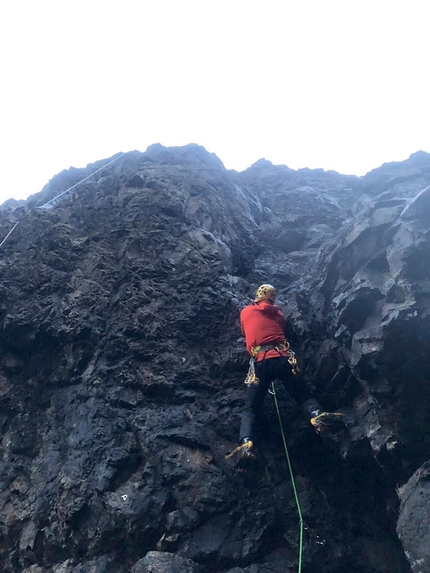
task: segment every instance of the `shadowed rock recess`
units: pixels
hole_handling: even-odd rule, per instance
[[[252,480],[234,471],[234,461],[224,456],[235,448],[244,396],[247,361],[238,316],[260,282],[274,283],[288,321],[288,335],[300,361],[305,376],[326,409],[352,408],[356,420],[341,443],[319,438],[280,386],[278,398],[304,520],[303,573],[422,573],[430,571],[429,513],[430,509],[430,155],[420,151],[402,163],[386,164],[361,178],[320,170],[294,170],[261,160],[242,173],[226,170],[218,158],[196,145],[168,149],[156,144],[143,153],[130,151],[46,208],[41,206],[103,165],[106,161],[60,173],[26,202],[9,202],[0,211],[1,239],[19,218],[20,223],[0,251],[0,414],[1,443],[0,480],[0,560],[3,573],[281,573],[298,571],[299,520],[272,396],[265,401],[260,432],[261,467]]]

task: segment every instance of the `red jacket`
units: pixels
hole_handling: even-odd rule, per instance
[[[265,300],[263,300],[257,303],[247,306],[240,312],[240,317],[242,332],[246,339],[246,346],[248,353],[252,355],[252,348],[258,346],[279,343],[286,341],[284,330],[285,319],[281,310],[276,306]],[[260,353],[257,356],[257,361],[280,356],[279,352],[273,349]],[[282,356],[287,356],[287,352],[282,352]]]

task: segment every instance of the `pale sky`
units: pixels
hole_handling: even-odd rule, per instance
[[[0,203],[11,197],[19,199],[39,191],[57,173],[72,166],[80,167],[122,151],[141,150],[156,142],[170,147],[196,142],[217,155],[228,169],[243,170],[262,157],[295,169],[303,167],[333,169],[342,173],[362,175],[388,161],[401,161],[420,149],[430,152],[430,45],[428,40],[429,0],[36,0],[3,0],[0,4],[0,152],[1,162]]]

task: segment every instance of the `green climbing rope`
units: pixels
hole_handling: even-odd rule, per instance
[[[279,422],[284,447],[289,470],[298,514],[300,527],[299,542],[298,573],[301,573],[302,564],[303,546],[303,541],[304,523],[303,519],[297,491],[292,467],[288,450],[284,431],[280,414],[274,382],[272,381],[272,393],[274,400]]]

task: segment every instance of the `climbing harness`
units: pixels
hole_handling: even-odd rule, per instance
[[[255,358],[262,352],[266,353],[267,351],[272,350],[276,350],[280,353],[283,351],[287,352],[289,349],[289,345],[288,341],[282,341],[284,342],[274,344],[260,345],[256,346],[251,349],[252,356]]]
[[[125,154],[121,151],[120,154],[112,160],[105,164],[101,167],[92,173],[70,187],[53,198],[42,205],[35,208],[44,208],[58,199],[58,198],[67,193],[102,170],[116,161]],[[0,244],[0,248],[1,248],[20,222],[23,219],[31,213],[35,209],[33,209],[27,213],[23,215],[21,219],[17,221]]]
[[[276,350],[282,356],[283,356],[282,352],[286,352],[288,361],[291,367],[293,375],[297,376],[301,373],[298,364],[295,353],[290,347],[289,342],[285,340],[281,343],[264,345],[259,345],[251,349],[252,356],[249,361],[249,368],[244,382],[247,386],[260,384],[255,371],[255,363],[259,354],[262,353],[266,354],[267,351],[272,350]]]
[[[301,573],[302,565],[303,545],[304,522],[299,500],[295,482],[294,475],[287,446],[285,435],[283,427],[279,408],[277,398],[274,382],[272,381],[269,393],[273,395],[275,405],[278,417],[281,433],[288,466],[297,509],[299,520],[299,552],[297,573]]]
[[[252,355],[249,361],[249,367],[247,375],[244,382],[247,386],[259,384],[259,380],[256,375],[255,368],[255,363],[257,359],[258,354],[262,353],[266,354],[267,351],[271,350],[275,350],[281,355],[281,351],[288,352],[289,350],[289,345],[288,340],[277,344],[260,345],[253,347],[251,350]]]

